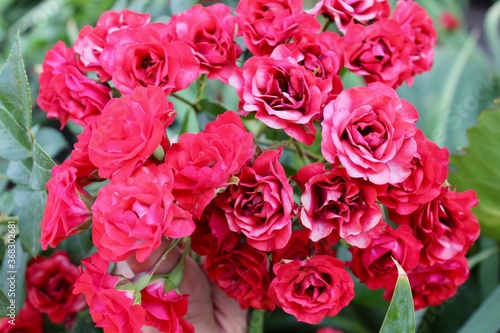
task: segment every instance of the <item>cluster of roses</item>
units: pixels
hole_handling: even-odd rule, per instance
[[[465,254],[479,234],[479,226],[470,209],[478,202],[473,191],[457,193],[446,184],[448,152],[427,139],[415,125],[419,114],[411,104],[399,98],[394,88],[431,67],[436,36],[432,23],[425,10],[413,1],[399,1],[392,14],[388,0],[364,1],[321,0],[312,10],[303,12],[301,0],[243,0],[236,6],[234,18],[230,8],[220,3],[206,7],[199,5],[172,17],[168,23],[149,23],[149,15],[126,10],[105,12],[94,27],[83,27],[73,47],[68,48],[61,42],[47,53],[40,79],[39,106],[64,125],[69,119],[85,127],[68,160],[55,167],[47,185],[49,196],[42,224],[41,244],[44,249],[92,226],[92,240],[98,252],[85,260],[73,292],[85,294],[93,320],[107,332],[140,332],[141,326],[152,326],[163,332],[193,331],[186,319],[187,297],[171,286],[168,276],[153,277],[145,286],[108,272],[110,262],[121,262],[133,256],[142,263],[167,241],[191,237],[193,251],[206,257],[203,266],[212,280],[244,308],[272,310],[278,306],[301,321],[313,324],[336,314],[354,298],[354,281],[334,251],[339,241],[348,246],[353,258],[347,264],[353,274],[370,288],[386,288],[386,297],[391,298],[398,272],[391,258],[396,259],[408,273],[417,309],[439,303],[452,296],[469,275]],[[183,133],[171,144],[166,130],[177,115],[169,99],[195,81],[201,74],[234,86],[240,98],[240,116],[251,114],[269,128],[284,131],[290,138],[287,147],[311,157],[303,148],[320,138],[322,155],[317,162],[304,165],[295,175],[288,177],[280,161],[284,147],[258,147],[251,132],[247,131],[238,113],[230,111],[220,114],[199,133]],[[339,74],[342,68],[363,76],[369,85],[344,90]],[[243,36],[244,44],[253,55],[238,68],[236,61],[243,53],[234,36]],[[320,31],[319,15],[326,16],[326,25],[334,22],[341,34]],[[86,185],[109,179],[94,198],[85,190]]]

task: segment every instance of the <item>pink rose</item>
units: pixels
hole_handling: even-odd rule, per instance
[[[130,177],[120,180],[112,179],[109,184],[100,189],[92,209],[93,213],[93,223],[92,236],[93,242],[102,258],[111,261],[122,261],[134,254],[139,262],[144,262],[161,243],[162,237],[177,238],[188,236],[193,232],[195,227],[190,214],[177,206],[171,191],[174,181],[171,169],[164,164],[157,166],[151,164],[137,169]]]
[[[203,266],[206,269],[209,276],[229,297],[235,298],[243,309],[250,307],[267,310],[274,310],[275,305],[267,296],[269,285],[268,262],[266,253],[257,250],[247,245],[240,248],[225,252],[220,252],[208,255]]]
[[[389,17],[391,10],[389,1],[385,0],[321,0],[310,10],[306,12],[313,15],[323,14],[331,20],[334,21],[339,30],[344,33],[351,23],[369,24],[371,21]]]
[[[292,51],[283,45],[276,48],[270,57],[253,57],[246,61],[243,66],[241,76],[232,76],[229,83],[235,87],[241,99],[240,104],[241,114],[255,113],[255,117],[271,128],[284,130],[288,135],[301,142],[309,145],[314,142],[316,131],[313,120],[321,116],[323,96],[313,73],[301,65],[304,60],[304,55],[299,51]]]
[[[374,83],[364,87],[356,87],[345,90],[336,99],[325,107],[324,114],[321,149],[326,160],[334,164],[338,162],[344,166],[348,175],[354,178],[364,178],[375,184],[399,183],[405,180],[411,173],[411,162],[417,150],[417,146],[414,137],[416,130],[415,124],[418,117],[418,112],[410,103],[399,98],[397,94],[392,88],[380,83]]]
[[[245,44],[252,53],[259,56],[269,55],[278,45],[286,42],[300,34],[307,33],[313,34],[318,32],[321,26],[317,19],[302,12],[302,1],[298,0],[275,0],[271,1],[263,0],[242,0],[237,5],[235,11],[237,15],[238,25],[238,36],[243,35]]]
[[[97,327],[103,328],[106,332],[121,333],[142,333],[141,329],[144,325],[145,321],[145,310],[140,305],[134,304],[134,293],[129,291],[120,290],[114,289],[121,280],[120,277],[111,275],[107,272],[110,264],[97,254],[93,254],[90,258],[83,259],[82,264],[86,270],[79,269],[80,274],[74,286],[74,294],[84,294],[88,303],[91,316]]]
[[[50,246],[54,248],[63,240],[70,236],[85,230],[90,222],[91,214],[87,204],[90,205],[91,195],[84,190],[78,182],[76,174],[77,170],[66,162],[59,166],[54,166],[51,172],[51,177],[46,185],[48,192],[47,203],[44,210],[44,214],[41,223],[41,234],[40,241],[44,250]]]
[[[477,219],[471,212],[472,208],[477,205],[478,201],[476,194],[473,190],[462,192],[451,191],[449,187],[442,187],[439,196],[427,203],[422,204],[411,215],[399,215],[391,211],[389,216],[395,223],[408,225],[412,227],[415,235],[424,245],[420,260],[422,264],[431,265],[449,260],[458,256],[464,256],[472,245],[475,240],[479,237],[480,227]]]
[[[169,42],[168,27],[165,23],[152,23],[140,28],[118,30],[108,35],[107,43],[102,52],[99,59],[103,69],[111,75],[113,83],[122,94],[131,94],[133,89],[138,86],[155,86],[160,88],[167,94],[187,88],[199,75],[199,63],[195,58],[189,46],[182,42]]]
[[[231,12],[231,8],[223,4],[216,4],[206,7],[198,4],[183,12],[172,16],[169,22],[169,35],[172,40],[185,42],[192,50],[200,64],[200,73],[208,73],[208,78],[216,78],[227,84],[228,79],[235,69],[237,69],[236,60],[242,53],[240,46],[234,42],[235,30],[235,21]]]
[[[253,135],[246,130],[239,116],[230,110],[218,116],[216,120],[207,124],[203,132],[197,133],[185,133],[180,136],[178,143],[172,145],[165,157],[165,162],[173,169],[175,179],[173,193],[181,208],[191,211],[196,218],[200,217],[204,209],[214,197],[217,189],[226,188],[231,177],[239,172],[243,166],[249,163],[254,151]]]
[[[103,178],[116,177],[123,179],[129,176],[134,169],[142,165],[162,143],[165,149],[168,145],[165,128],[173,122],[175,114],[172,103],[168,102],[160,88],[154,87],[143,88],[139,87],[133,90],[132,95],[113,99],[106,106],[97,122],[88,146],[90,161],[99,168],[99,176]]]
[[[90,118],[100,114],[104,107],[111,97],[111,90],[107,85],[98,83],[91,79],[86,77],[77,67],[75,54],[72,48],[67,48],[61,40],[50,50],[47,53],[42,66],[43,71],[39,78],[40,86],[37,103],[42,110],[46,112],[48,117],[60,119],[62,129],[69,119],[80,125],[85,126],[88,122]]]
[[[394,230],[389,227],[385,232],[378,237],[373,239],[371,243],[368,247],[363,249],[355,247],[350,248],[352,255],[352,260],[349,264],[349,266],[355,276],[359,278],[361,282],[366,284],[368,288],[372,289],[385,288],[389,289],[394,288],[398,274],[397,269],[393,261],[393,257],[403,268],[407,272],[413,269],[419,264],[420,252],[422,245],[411,233],[411,229],[407,226],[401,226]]]
[[[108,35],[116,30],[142,27],[149,23],[150,15],[148,14],[137,13],[127,9],[118,12],[111,10],[102,13],[98,20],[95,28],[88,25],[83,27],[80,31],[78,36],[74,44],[74,48],[75,52],[78,56],[78,67],[87,72],[92,71],[96,72],[102,82],[108,81],[112,78],[107,72],[102,69],[99,58],[107,42]]]
[[[79,274],[77,266],[73,265],[65,252],[61,251],[57,251],[47,258],[39,256],[29,261],[26,271],[26,300],[31,307],[47,315],[50,320],[54,323],[69,322],[73,320],[77,313],[87,306],[83,295],[74,295],[72,292],[74,284]]]
[[[91,182],[101,180],[101,179],[97,174],[98,168],[90,161],[89,154],[89,143],[91,139],[93,131],[95,130],[98,117],[92,119],[83,129],[82,133],[77,136],[77,142],[73,146],[69,159],[63,163],[76,169],[75,175],[79,179],[79,183],[85,186]]]
[[[334,232],[351,245],[366,248],[374,237],[378,237],[385,227],[380,209],[376,201],[377,193],[381,190],[367,182],[352,180],[344,168],[337,168],[327,171],[322,163],[308,164],[299,170],[297,175],[293,177],[301,187],[303,192],[301,198],[300,221],[310,232],[310,238],[314,241],[318,241]]]
[[[270,297],[287,313],[295,316],[297,320],[311,324],[317,324],[326,316],[334,316],[354,298],[354,284],[352,278],[344,268],[343,262],[331,256],[318,255],[303,261],[296,260],[280,262],[274,265],[273,270],[276,276],[272,281],[269,290]]]
[[[252,166],[243,168],[240,174],[236,185],[230,185],[227,190],[216,198],[217,203],[224,209],[227,222],[230,230],[245,235],[248,243],[257,249],[264,251],[270,251],[284,247],[290,238],[292,226],[291,220],[294,213],[293,191],[282,165],[278,162],[283,150],[269,150],[264,152],[256,158]]]
[[[449,151],[445,148],[440,148],[433,142],[425,138],[423,132],[418,128],[414,138],[417,143],[417,152],[411,162],[410,176],[401,183],[393,184],[389,185],[387,191],[382,193],[378,198],[385,206],[401,215],[408,215],[415,211],[420,205],[431,201],[441,193],[441,186],[445,181],[448,175]]]
[[[274,250],[272,253],[272,262],[276,263],[282,260],[304,260],[315,255],[328,255],[334,257],[336,256],[336,252],[333,247],[338,243],[339,239],[338,235],[331,234],[317,242],[312,242],[309,237],[309,230],[305,229],[297,229],[292,231],[291,237],[284,248]]]
[[[356,24],[350,25],[345,34],[338,42],[338,47],[343,50],[344,62],[344,66],[354,73],[363,76],[367,83],[376,82],[381,82],[395,88],[401,84],[412,76],[411,54],[413,45],[406,37],[398,22],[390,19],[383,19],[367,26]]]

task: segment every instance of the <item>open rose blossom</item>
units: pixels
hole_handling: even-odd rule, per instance
[[[169,22],[169,35],[171,39],[184,42],[191,48],[200,64],[200,73],[208,73],[208,78],[217,78],[226,83],[233,71],[237,68],[236,64],[236,60],[242,53],[240,46],[234,42],[235,30],[235,20],[232,15],[231,8],[223,4],[216,4],[206,7],[198,4],[183,12],[172,16]]]
[[[79,274],[77,266],[73,265],[65,252],[57,251],[47,258],[39,256],[31,260],[28,264],[26,272],[26,298],[29,305],[40,312],[46,314],[53,323],[69,322],[74,319],[77,313],[87,306],[83,295],[75,295],[72,293],[74,284]]]
[[[175,178],[173,192],[177,201],[182,208],[191,211],[196,218],[200,217],[204,209],[214,197],[217,189],[227,187],[230,178],[240,171],[242,167],[249,163],[254,151],[253,135],[246,130],[240,117],[232,111],[228,111],[218,116],[216,120],[207,124],[203,132],[196,133],[185,133],[180,136],[178,143],[172,145],[165,157],[165,162],[173,169]]]
[[[75,52],[78,56],[78,64],[79,68],[87,72],[92,71],[96,71],[102,83],[111,79],[111,77],[107,72],[102,69],[99,58],[107,42],[108,35],[116,30],[142,27],[149,23],[150,19],[150,15],[145,13],[137,13],[127,9],[120,11],[116,11],[110,10],[103,13],[98,20],[95,28],[88,25],[84,26],[80,31],[74,45]]]
[[[93,225],[92,236],[94,244],[103,258],[110,261],[122,261],[134,254],[139,262],[145,261],[155,249],[159,247],[163,237],[180,238],[190,235],[194,230],[195,226],[189,213],[178,207],[175,203],[175,199],[171,192],[174,180],[171,169],[164,164],[158,166],[152,165],[140,167],[129,178],[122,180],[112,179],[110,183],[101,189],[93,206]]]
[[[345,90],[332,102],[325,107],[324,114],[321,150],[326,160],[334,164],[340,162],[351,177],[367,179],[375,184],[392,184],[402,182],[410,175],[411,162],[417,150],[417,146],[414,136],[416,132],[415,124],[418,117],[418,113],[414,106],[404,100],[399,98],[396,91],[381,83],[374,83],[364,87],[356,87]]]
[[[310,14],[315,15],[323,14],[331,20],[334,21],[340,31],[344,33],[349,25],[353,23],[369,24],[371,21],[389,17],[391,10],[389,0],[321,0],[310,10],[306,12]]]
[[[59,166],[54,166],[51,172],[51,177],[46,185],[48,192],[47,202],[45,208],[43,218],[41,222],[41,234],[40,241],[44,250],[50,246],[54,248],[63,240],[72,235],[81,232],[87,228],[91,218],[91,214],[87,205],[91,200],[91,195],[82,188],[78,181],[76,174],[77,170],[66,162]]]
[[[270,57],[253,57],[246,61],[243,67],[241,76],[234,76],[230,78],[230,84],[236,88],[241,99],[240,104],[241,114],[255,113],[255,117],[271,128],[282,129],[290,136],[299,141],[309,145],[314,142],[316,130],[313,122],[315,118],[321,117],[321,108],[323,99],[321,91],[316,80],[316,76],[300,64],[304,61],[304,54],[297,50],[291,51],[287,46],[283,45],[276,48]]]
[[[299,170],[294,178],[301,187],[303,191],[301,198],[300,220],[303,226],[311,231],[310,236],[311,240],[318,241],[333,232],[338,235],[351,245],[362,247],[367,247],[373,238],[378,237],[385,227],[385,223],[382,219],[382,213],[376,201],[377,193],[381,190],[367,182],[352,180],[343,167],[327,171],[322,163],[308,164]]]
[[[141,328],[144,326],[146,313],[142,306],[134,303],[134,293],[130,291],[120,290],[114,289],[122,278],[108,274],[109,263],[103,259],[97,254],[94,254],[90,257],[82,260],[82,264],[86,269],[79,269],[80,275],[75,283],[73,292],[76,294],[84,294],[88,305],[91,316],[97,327],[103,328],[105,332],[122,333],[142,333]]]
[[[268,55],[278,46],[303,33],[317,33],[321,27],[319,21],[315,18],[302,12],[302,0],[243,0],[238,2],[235,11],[237,15],[238,25],[238,36],[243,35],[245,44],[250,51],[255,55],[263,56]]]
[[[295,260],[278,262],[272,267],[276,276],[272,281],[269,290],[270,297],[286,312],[296,317],[300,321],[312,324],[317,324],[326,316],[334,316],[354,298],[354,283],[349,273],[345,270],[343,262],[331,256],[318,255],[303,261]]]
[[[133,91],[132,95],[114,99],[107,104],[102,115],[98,120],[89,143],[89,157],[92,163],[99,168],[99,177],[108,178],[113,175],[122,179],[130,176],[134,169],[143,164],[166,139],[165,128],[173,122],[175,114],[172,104],[167,101],[161,89],[152,86],[147,88],[138,87]]]
[[[111,90],[108,85],[99,83],[87,77],[78,69],[74,52],[72,48],[67,48],[61,40],[50,50],[47,53],[42,66],[43,71],[39,78],[40,86],[37,102],[38,106],[47,113],[48,118],[56,118],[60,120],[62,129],[66,124],[67,120],[71,120],[80,125],[85,126],[89,119],[99,114],[111,97]]]
[[[16,313],[15,321],[12,321],[11,317],[0,318],[0,332],[5,333],[45,333],[43,326],[43,318],[41,314],[38,310],[31,307],[26,304],[21,310]],[[15,325],[11,324],[14,322]]]

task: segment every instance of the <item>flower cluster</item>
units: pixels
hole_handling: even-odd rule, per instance
[[[408,272],[417,309],[438,304],[452,296],[469,275],[465,254],[479,235],[479,226],[470,209],[478,202],[474,192],[456,193],[447,183],[448,151],[432,142],[416,127],[418,112],[411,104],[400,98],[394,89],[405,82],[411,85],[414,75],[431,69],[436,34],[430,17],[416,2],[400,0],[392,12],[388,0],[364,1],[322,0],[312,9],[304,12],[301,0],[241,0],[234,13],[226,5],[194,6],[164,22],[150,23],[150,16],[126,10],[104,12],[94,27],[83,27],[73,47],[67,48],[61,41],[47,53],[40,79],[39,105],[51,117],[59,118],[63,127],[70,120],[84,127],[69,158],[52,170],[41,236],[42,248],[57,247],[59,242],[92,226],[92,240],[98,252],[83,261],[73,292],[85,295],[93,321],[107,332],[140,332],[143,326],[152,326],[163,332],[193,332],[193,327],[185,319],[188,299],[164,275],[151,278],[143,285],[107,271],[111,263],[131,259],[144,263],[164,242],[190,237],[193,251],[205,257],[202,265],[210,278],[243,308],[272,310],[278,307],[305,323],[318,324],[324,317],[337,315],[354,297],[354,280],[346,268],[370,288],[385,288],[388,300],[394,290],[397,273],[392,257]],[[172,100],[195,81],[209,78],[233,86],[239,98],[239,110],[221,112],[198,132],[169,137],[166,130],[177,120]],[[340,71],[349,71],[363,77],[368,85],[343,89]],[[281,162],[290,151],[304,162],[292,172]],[[348,247],[353,258],[345,263],[335,256],[338,246]],[[320,20],[335,24],[339,32],[322,31]],[[245,126],[257,118],[262,130],[251,132]],[[90,194],[87,185],[102,182],[95,196]],[[322,154],[311,154],[306,146],[316,143]],[[243,36],[245,50],[234,40]]]

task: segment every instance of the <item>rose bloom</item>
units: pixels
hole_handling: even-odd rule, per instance
[[[70,236],[85,230],[88,226],[91,218],[91,214],[87,204],[90,204],[91,199],[91,195],[83,189],[79,183],[76,174],[77,170],[66,162],[59,166],[54,166],[51,172],[51,176],[46,185],[48,192],[47,203],[44,210],[44,214],[41,223],[41,234],[40,241],[44,250],[50,246],[54,248],[63,240]]]
[[[163,333],[194,333],[194,327],[184,319],[188,309],[188,296],[178,294],[176,290],[167,291],[164,289],[165,279],[158,279],[150,283],[141,291],[141,305],[145,311],[145,325],[156,328]]]
[[[434,49],[437,39],[437,34],[434,27],[432,18],[427,13],[423,7],[414,1],[398,1],[398,2],[393,14],[392,19],[399,23],[404,34],[411,42],[412,48],[410,55],[412,75],[408,77],[407,82],[410,86],[413,82],[413,76],[431,70],[434,59]]]
[[[165,162],[173,169],[175,179],[173,193],[180,207],[192,212],[195,218],[199,218],[205,208],[215,196],[217,189],[226,188],[231,177],[239,172],[243,167],[249,163],[254,152],[253,135],[246,130],[239,116],[230,110],[218,116],[216,120],[207,124],[203,132],[196,133],[185,133],[180,136],[179,141],[168,150],[165,157]]]
[[[255,55],[262,56],[269,55],[280,44],[284,43],[300,34],[309,33],[313,34],[318,32],[321,26],[318,20],[313,17],[302,12],[302,0],[241,0],[235,8],[236,17],[238,21],[238,36],[243,36],[245,45]]]
[[[321,327],[323,328],[319,328],[316,332],[317,333],[343,333],[343,331],[338,330],[328,327]]]
[[[13,319],[9,317],[0,318],[0,332],[5,333],[45,333],[43,326],[43,318],[40,312],[36,310],[25,304],[25,305],[20,311],[16,313],[15,325],[10,323]]]
[[[322,163],[316,163],[303,166],[293,178],[302,187],[301,206],[299,218],[303,226],[310,230],[310,239],[316,242],[334,232],[351,245],[366,248],[373,238],[378,236],[385,228],[385,224],[382,219],[382,213],[376,201],[377,195],[380,189],[367,182],[351,179],[344,168],[337,168],[327,171]]]
[[[173,122],[175,114],[172,103],[168,102],[160,88],[151,86],[147,88],[137,87],[131,95],[113,99],[106,106],[101,117],[97,120],[96,128],[93,132],[88,146],[90,161],[99,168],[99,176],[103,178],[114,176],[123,179],[131,175],[134,169],[142,165],[161,144],[168,147],[165,128]]]
[[[140,86],[146,87],[151,85],[161,88],[165,95],[187,88],[199,75],[199,64],[188,45],[183,42],[169,42],[168,27],[165,23],[152,23],[140,28],[118,30],[108,35],[107,42],[99,58],[102,68],[111,75],[113,83],[122,94],[130,94],[135,87]]]
[[[73,265],[65,252],[61,251],[57,251],[47,258],[41,256],[34,258],[28,263],[26,273],[26,299],[30,306],[42,313],[46,314],[52,323],[60,323],[64,321],[68,322],[72,320],[77,313],[87,306],[83,295],[74,295],[72,292],[74,284],[79,274],[77,266]]]
[[[138,168],[129,178],[121,180],[112,179],[109,184],[100,189],[92,209],[93,215],[93,223],[92,236],[93,242],[102,258],[111,261],[122,261],[134,254],[139,262],[145,261],[155,249],[159,247],[163,236],[171,238],[180,238],[191,235],[195,227],[190,214],[177,206],[171,191],[174,181],[172,172],[169,167],[164,164],[157,166],[152,164]]]
[[[394,20],[388,19],[383,19],[367,26],[356,24],[350,25],[345,34],[338,42],[338,46],[343,52],[344,58],[343,60],[345,68],[356,74],[363,76],[367,83],[376,82],[381,82],[395,88],[402,84],[406,79],[411,81],[412,73],[412,67],[411,56],[413,45],[410,40],[406,37],[399,23]]]
[[[40,86],[37,103],[41,109],[47,113],[47,117],[52,118],[57,118],[61,123],[61,128],[64,128],[69,119],[80,125],[85,126],[88,122],[90,118],[100,114],[104,107],[111,97],[111,89],[107,85],[98,83],[91,79],[86,77],[77,67],[75,54],[72,48],[67,48],[61,40],[52,49],[48,51],[42,65],[42,72],[39,79]]]
[[[410,215],[400,215],[390,211],[389,216],[394,222],[411,226],[414,230],[414,234],[424,245],[420,260],[422,264],[431,265],[449,260],[456,257],[465,255],[475,240],[479,237],[480,227],[477,219],[471,212],[472,208],[478,204],[476,193],[472,190],[461,192],[452,191],[449,187],[442,187],[439,196],[431,201],[422,205]]]
[[[75,175],[82,186],[85,186],[92,182],[102,180],[97,174],[99,169],[90,161],[88,148],[92,133],[95,130],[98,117],[92,119],[83,129],[82,133],[77,136],[77,141],[74,145],[69,158],[63,163],[76,169]]]
[[[444,27],[446,31],[454,31],[458,29],[460,27],[461,23],[459,18],[450,12],[445,11],[441,13],[438,19],[440,25]]]
[[[351,23],[369,24],[371,21],[389,17],[391,10],[389,1],[385,0],[320,0],[314,7],[314,8],[306,12],[313,15],[318,15],[322,14],[331,20],[334,21],[339,30],[344,33]]]
[[[144,309],[140,305],[134,304],[134,292],[114,289],[122,278],[108,274],[109,263],[103,259],[96,253],[90,257],[82,260],[82,264],[86,270],[79,269],[80,275],[74,285],[74,294],[84,294],[88,303],[91,316],[97,327],[103,328],[106,333],[142,333],[141,328],[144,326],[146,313]]]
[[[411,175],[411,162],[417,150],[417,146],[414,136],[416,132],[415,124],[418,117],[418,113],[414,106],[399,97],[393,89],[381,83],[374,83],[364,87],[356,87],[345,90],[336,99],[325,107],[324,114],[321,150],[326,160],[334,164],[340,162],[345,168],[349,176],[356,178],[364,178],[375,184],[379,185],[400,183]]]
[[[245,116],[250,113],[255,113],[255,117],[271,128],[284,130],[288,135],[301,142],[309,145],[314,142],[316,130],[312,121],[316,118],[321,117],[323,96],[313,73],[301,65],[304,60],[304,55],[299,51],[292,51],[283,45],[276,48],[270,57],[253,57],[247,60],[243,66],[241,75],[236,75],[230,78],[230,84],[235,87],[241,99],[240,104],[241,114]]]
[[[266,253],[257,250],[247,245],[244,245],[240,248],[225,252],[220,252],[208,255],[203,266],[207,271],[209,277],[230,297],[235,298],[243,309],[250,307],[257,309],[274,310],[275,304],[268,297],[269,282],[268,265],[268,261]]]
[[[169,35],[172,40],[185,42],[191,48],[200,64],[200,73],[208,73],[208,78],[216,78],[226,83],[233,71],[237,69],[236,60],[242,53],[240,46],[234,42],[235,30],[235,20],[232,15],[231,8],[223,4],[216,4],[206,7],[198,4],[183,12],[172,16],[168,24],[169,28]]]
[[[345,270],[343,262],[331,256],[318,255],[305,260],[283,261],[274,265],[273,270],[276,276],[272,281],[269,290],[270,297],[287,313],[295,316],[297,320],[311,324],[317,324],[326,316],[334,316],[354,298],[354,283],[349,273]]]
[[[318,242],[312,242],[309,237],[309,230],[305,229],[297,229],[292,231],[291,237],[286,246],[281,249],[277,249],[272,252],[272,262],[276,263],[282,260],[305,260],[312,256],[321,254],[324,255],[336,256],[336,252],[333,247],[338,243],[339,239],[338,235],[330,234],[329,236],[322,239]]]
[[[100,55],[106,44],[108,35],[116,30],[142,27],[149,23],[150,19],[150,14],[137,13],[127,9],[120,11],[116,11],[110,10],[103,13],[98,20],[95,28],[88,25],[82,27],[74,44],[74,48],[75,52],[78,56],[78,65],[80,69],[87,72],[92,71],[96,72],[102,82],[108,81],[112,78],[107,72],[102,69],[99,59]]]
[[[230,185],[228,189],[215,199],[224,210],[228,225],[230,230],[245,235],[248,243],[257,249],[264,251],[270,251],[284,247],[290,238],[292,226],[291,219],[294,212],[293,190],[282,166],[278,161],[283,150],[267,150],[256,158],[251,167],[244,167],[238,177],[237,185]]]
[[[407,273],[418,265],[420,256],[420,251],[423,246],[411,233],[411,229],[404,225],[392,230],[390,227],[378,237],[373,239],[371,243],[368,247],[363,249],[355,247],[350,248],[352,255],[352,260],[349,264],[349,266],[355,276],[359,278],[361,282],[366,284],[368,288],[372,289],[385,288],[393,288],[396,282],[398,275],[397,269],[393,261],[394,257]]]
[[[433,142],[427,139],[421,130],[418,128],[414,137],[417,144],[417,152],[414,156],[411,162],[410,176],[401,183],[389,185],[387,191],[382,193],[378,198],[385,206],[401,215],[411,214],[422,204],[429,202],[436,198],[441,192],[441,186],[445,181],[448,175],[449,152],[447,148],[440,148]]]

